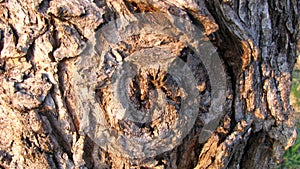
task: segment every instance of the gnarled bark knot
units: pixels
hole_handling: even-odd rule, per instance
[[[137,159],[151,157],[170,150],[179,145],[194,125],[196,119],[201,121],[203,125],[201,133],[200,141],[205,142],[218,125],[219,119],[223,116],[226,97],[226,77],[223,66],[214,48],[204,36],[200,30],[184,19],[160,13],[147,13],[129,16],[112,21],[98,31],[95,35],[87,44],[85,50],[74,64],[73,81],[75,94],[73,99],[76,103],[75,111],[80,120],[80,127],[82,134],[87,134],[95,143],[108,152],[124,157]]]

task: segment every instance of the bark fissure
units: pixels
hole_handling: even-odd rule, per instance
[[[73,92],[70,90],[68,90],[69,86],[68,86],[63,82],[65,82],[64,78],[68,78],[68,74],[66,74],[66,62],[72,61],[72,60],[76,59],[76,57],[74,58],[65,58],[58,63],[58,67],[57,68],[59,73],[57,74],[59,75],[58,80],[58,87],[59,91],[63,97],[64,96],[68,94],[65,93],[69,92]],[[68,99],[64,97],[63,100],[64,105],[66,108],[66,112],[68,115],[72,120],[70,122],[73,129],[74,126],[74,130],[78,135],[76,138],[76,140],[80,138],[78,138],[80,131],[79,132],[78,120],[74,115],[74,111],[72,106],[68,101]]]

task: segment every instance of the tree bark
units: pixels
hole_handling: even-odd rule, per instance
[[[151,0],[78,0],[74,1],[42,0],[0,0],[0,79],[1,83],[0,92],[0,162],[1,168],[172,168],[274,168],[282,162],[282,156],[285,150],[292,145],[296,137],[294,126],[293,109],[290,104],[291,75],[296,59],[297,42],[299,35],[299,16],[300,2],[293,0],[289,1],[217,0],[206,1],[188,0],[184,1],[168,0],[159,1]],[[106,113],[110,109],[121,109],[115,103],[110,84],[101,87],[102,83],[112,81],[114,68],[128,56],[133,55],[138,56],[156,52],[156,46],[169,55],[180,56],[191,69],[198,85],[192,87],[200,91],[200,96],[196,102],[200,106],[190,130],[179,140],[159,143],[152,145],[157,153],[138,158],[138,156],[130,156],[129,150],[117,150],[103,147],[98,140],[100,136],[85,131],[83,126],[94,125],[94,119],[90,119],[88,124],[83,124],[84,105],[91,104],[83,101],[76,79],[78,76],[86,80],[85,74],[99,71],[95,95],[97,102]],[[209,111],[212,104],[212,79],[204,62],[195,57],[193,51],[171,37],[153,34],[143,36],[138,34],[119,43],[105,55],[84,60],[81,55],[92,36],[103,31],[105,26],[119,18],[147,12],[160,13],[185,19],[204,32],[214,46],[222,62],[220,70],[224,70],[226,79],[221,105],[222,111],[220,121],[213,121],[208,124],[215,126],[206,138],[203,133],[207,125],[203,119]],[[130,99],[142,112],[156,101],[160,105],[168,105],[169,114],[162,116],[171,124],[176,123],[178,107],[182,106],[178,96],[182,97],[182,91],[175,84],[175,80],[163,69],[155,70],[145,69],[141,74],[136,76],[130,82]],[[155,137],[165,126],[159,122],[143,123],[142,127],[135,123],[115,120],[115,116],[108,113],[104,119],[109,121],[110,126],[117,127],[118,134],[140,137],[146,132]],[[160,95],[157,88],[167,95],[168,104],[155,98]],[[99,44],[100,53],[108,48]],[[183,126],[178,126],[178,131],[185,131]],[[127,148],[121,144],[120,148]],[[152,90],[158,93],[151,94]],[[182,125],[191,124],[187,122]]]

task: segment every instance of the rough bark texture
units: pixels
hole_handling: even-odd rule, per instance
[[[291,74],[296,58],[296,52],[299,24],[299,2],[295,0],[278,1],[228,0],[220,1],[216,0],[206,1],[188,0],[184,1],[168,0],[159,1],[153,0],[105,0],[52,1],[44,0],[0,0],[0,109],[0,167],[5,168],[77,168],[81,167],[92,168],[275,168],[280,162],[285,149],[290,146],[295,138],[293,109],[290,105],[289,98],[291,83]],[[217,128],[208,139],[202,142],[199,134],[202,128],[201,116],[197,118],[192,129],[179,145],[156,156],[144,159],[131,159],[107,152],[81,131],[80,118],[77,113],[76,90],[72,82],[78,56],[83,51],[85,42],[98,30],[110,21],[124,15],[145,12],[161,12],[174,15],[190,20],[205,32],[215,46],[224,64],[228,78],[226,100],[223,117]],[[136,77],[132,84],[131,99],[142,109],[151,103],[151,88],[162,88],[169,92],[171,114],[163,118],[172,119],[178,103],[179,89],[172,87],[172,78],[163,83],[155,75],[168,76],[163,72],[154,72],[150,70],[143,70],[147,72]],[[193,56],[177,42],[162,36],[165,50],[192,59],[186,63],[195,68],[194,72],[202,72],[201,75],[196,73],[198,89],[202,94],[200,101],[202,114],[207,111],[210,93],[209,79],[200,61],[193,61]],[[105,58],[107,67],[110,68],[123,57],[133,52],[135,48],[157,44],[151,37],[142,36],[127,40],[125,48],[113,51]],[[107,97],[110,87],[98,89],[99,102],[107,109],[112,105]],[[151,123],[139,131],[146,133],[153,129],[152,134],[162,126]],[[133,134],[135,125],[124,122],[121,126],[125,133]],[[136,98],[148,98],[148,102],[144,102]],[[142,90],[146,92],[141,94],[136,91]],[[113,123],[113,118],[107,117]],[[107,77],[111,76],[108,72]]]

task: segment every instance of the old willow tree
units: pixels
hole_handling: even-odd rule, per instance
[[[282,154],[295,140],[293,109],[290,105],[291,74],[296,58],[296,46],[299,28],[299,1],[293,0],[272,1],[262,0],[206,0],[93,0],[0,0],[0,129],[0,168],[172,168],[274,168],[282,162]]]

